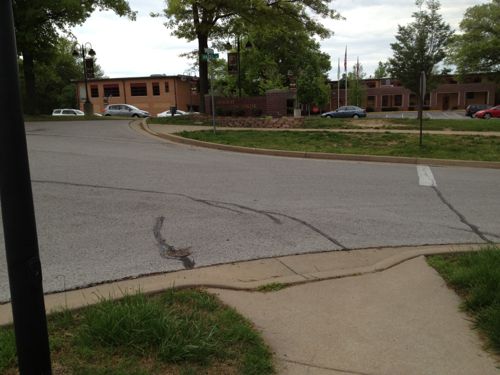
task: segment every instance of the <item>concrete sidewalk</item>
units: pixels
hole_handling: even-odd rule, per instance
[[[319,374],[376,374],[399,375],[403,374],[470,375],[499,374],[497,358],[482,350],[483,344],[466,315],[459,311],[460,299],[445,284],[438,274],[425,263],[424,255],[439,253],[459,252],[478,249],[481,245],[443,245],[435,246],[366,249],[346,251],[338,251],[263,259],[134,278],[72,291],[46,295],[47,311],[55,311],[65,308],[77,308],[98,302],[101,297],[119,298],[125,294],[140,290],[145,293],[154,293],[173,287],[206,287],[255,323],[275,353],[280,375]],[[8,323],[12,320],[10,304],[0,305],[0,324]],[[259,292],[257,288],[274,283],[285,284],[287,288],[267,293]]]

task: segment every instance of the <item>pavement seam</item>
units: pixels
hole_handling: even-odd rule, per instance
[[[447,200],[439,189],[435,186],[430,186],[436,193],[440,200],[453,212],[457,215],[461,222],[468,226],[472,231],[475,234],[484,241],[489,244],[493,244],[494,242],[487,238],[480,230],[477,226],[469,222],[464,215],[460,212]]]
[[[455,166],[481,168],[500,169],[500,162],[490,161],[461,160],[451,159],[437,159],[413,157],[380,156],[374,155],[325,153],[264,149],[227,145],[201,141],[186,138],[172,134],[154,132],[144,120],[140,125],[144,132],[157,137],[171,142],[212,149],[227,151],[261,155],[274,156],[328,160],[358,161],[384,163],[419,164],[424,164],[434,166]],[[189,129],[184,130],[189,132]]]
[[[281,357],[277,357],[277,359],[282,361],[284,362],[296,364],[307,367],[320,369],[330,371],[339,372],[351,375],[373,375],[373,373],[368,373],[356,371],[347,370],[343,369],[329,367],[316,365],[303,362],[289,359]]]
[[[309,280],[309,278],[304,275],[299,273],[282,261],[282,260],[278,258],[274,259],[286,268],[295,274],[302,277],[306,280]]]

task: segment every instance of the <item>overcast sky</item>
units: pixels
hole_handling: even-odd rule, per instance
[[[150,12],[160,12],[164,6],[164,0],[128,0],[132,9],[138,11],[137,20],[133,22],[117,16],[111,12],[96,12],[81,26],[73,28],[73,32],[80,42],[90,42],[97,54],[97,61],[107,76],[114,78],[119,77],[146,76],[163,73],[169,75],[184,74],[189,68],[189,60],[178,55],[198,48],[196,43],[174,37],[164,25],[165,18],[150,18]],[[328,28],[334,31],[334,36],[320,42],[322,51],[330,55],[332,64],[330,79],[336,79],[338,58],[341,58],[342,70],[345,46],[348,50],[348,67],[352,66],[358,57],[367,75],[373,74],[379,61],[384,61],[392,55],[390,43],[394,42],[398,24],[404,25],[411,21],[411,15],[416,9],[414,0],[334,0],[331,6],[345,17],[343,21],[321,20]],[[446,21],[456,30],[465,10],[470,6],[490,2],[483,0],[441,0],[441,13]]]

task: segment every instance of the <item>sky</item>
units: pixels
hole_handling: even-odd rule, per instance
[[[118,17],[112,12],[106,11],[102,12],[96,11],[83,25],[73,28],[72,32],[80,43],[90,42],[96,52],[97,63],[101,66],[107,76],[112,78],[148,76],[152,74],[165,74],[170,75],[187,74],[191,64],[187,59],[178,55],[197,49],[197,41],[189,42],[171,35],[171,31],[165,27],[166,18],[151,18],[150,12],[161,12],[165,3],[161,0],[129,0],[130,7],[138,12],[136,21]],[[334,32],[333,36],[320,42],[321,50],[330,55],[332,67],[328,78],[336,80],[338,58],[343,71],[343,62],[346,45],[348,57],[348,68],[355,64],[358,57],[367,76],[373,74],[379,61],[384,61],[393,55],[389,44],[394,42],[398,24],[404,25],[412,21],[411,15],[417,9],[413,0],[333,0],[330,6],[343,16],[346,20],[331,20],[319,19],[326,27]],[[441,14],[454,30],[458,30],[458,26],[466,9],[471,6],[489,2],[484,0],[441,0]]]

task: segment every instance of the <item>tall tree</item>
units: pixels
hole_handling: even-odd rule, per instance
[[[495,73],[497,80],[500,80],[500,0],[493,0],[489,3],[478,5],[468,8],[465,13],[460,25],[461,34],[454,37],[450,49],[451,54],[449,60],[457,66],[458,73],[462,75],[466,73],[475,72],[490,72]]]
[[[332,18],[338,18],[338,14],[328,6],[331,0],[255,0],[251,1],[245,0],[167,0],[167,6],[163,13],[168,19],[166,26],[173,29],[173,35],[191,41],[198,40],[198,51],[200,86],[200,108],[203,112],[205,107],[204,96],[208,90],[208,71],[207,62],[202,58],[210,38],[213,42],[223,38],[227,38],[232,35],[245,33],[244,24],[263,25],[285,25],[289,30],[304,29],[312,35],[323,37],[328,37],[332,33],[315,19],[315,15]]]
[[[127,16],[135,20],[135,13],[130,10],[127,0],[15,0],[13,4],[15,22],[17,46],[18,53],[22,56],[25,85],[25,95],[27,99],[25,109],[26,113],[35,113],[39,112],[35,65],[40,62],[49,62],[57,43],[60,33],[66,33],[69,27],[83,23],[96,9],[103,10],[107,9],[112,10],[121,16]]]
[[[420,10],[412,14],[414,21],[406,26],[398,25],[398,32],[396,36],[396,42],[391,44],[393,52],[393,57],[389,59],[390,66],[389,71],[392,77],[400,80],[403,85],[417,95],[420,105],[421,95],[419,84],[421,72],[425,72],[428,82],[428,87],[432,87],[435,82],[433,79],[433,68],[446,57],[446,49],[453,33],[449,25],[443,21],[442,17],[438,12],[440,8],[440,2],[437,0],[417,0],[416,3]]]
[[[374,73],[374,78],[379,79],[386,78],[390,78],[389,75],[390,74],[389,71],[390,66],[389,62],[385,62],[379,61],[378,64],[377,68]]]
[[[348,102],[350,105],[354,105],[363,107],[365,105],[366,95],[366,89],[362,81],[366,75],[364,72],[363,66],[360,63],[359,67],[354,64],[352,72],[349,72],[347,77],[348,79]]]

